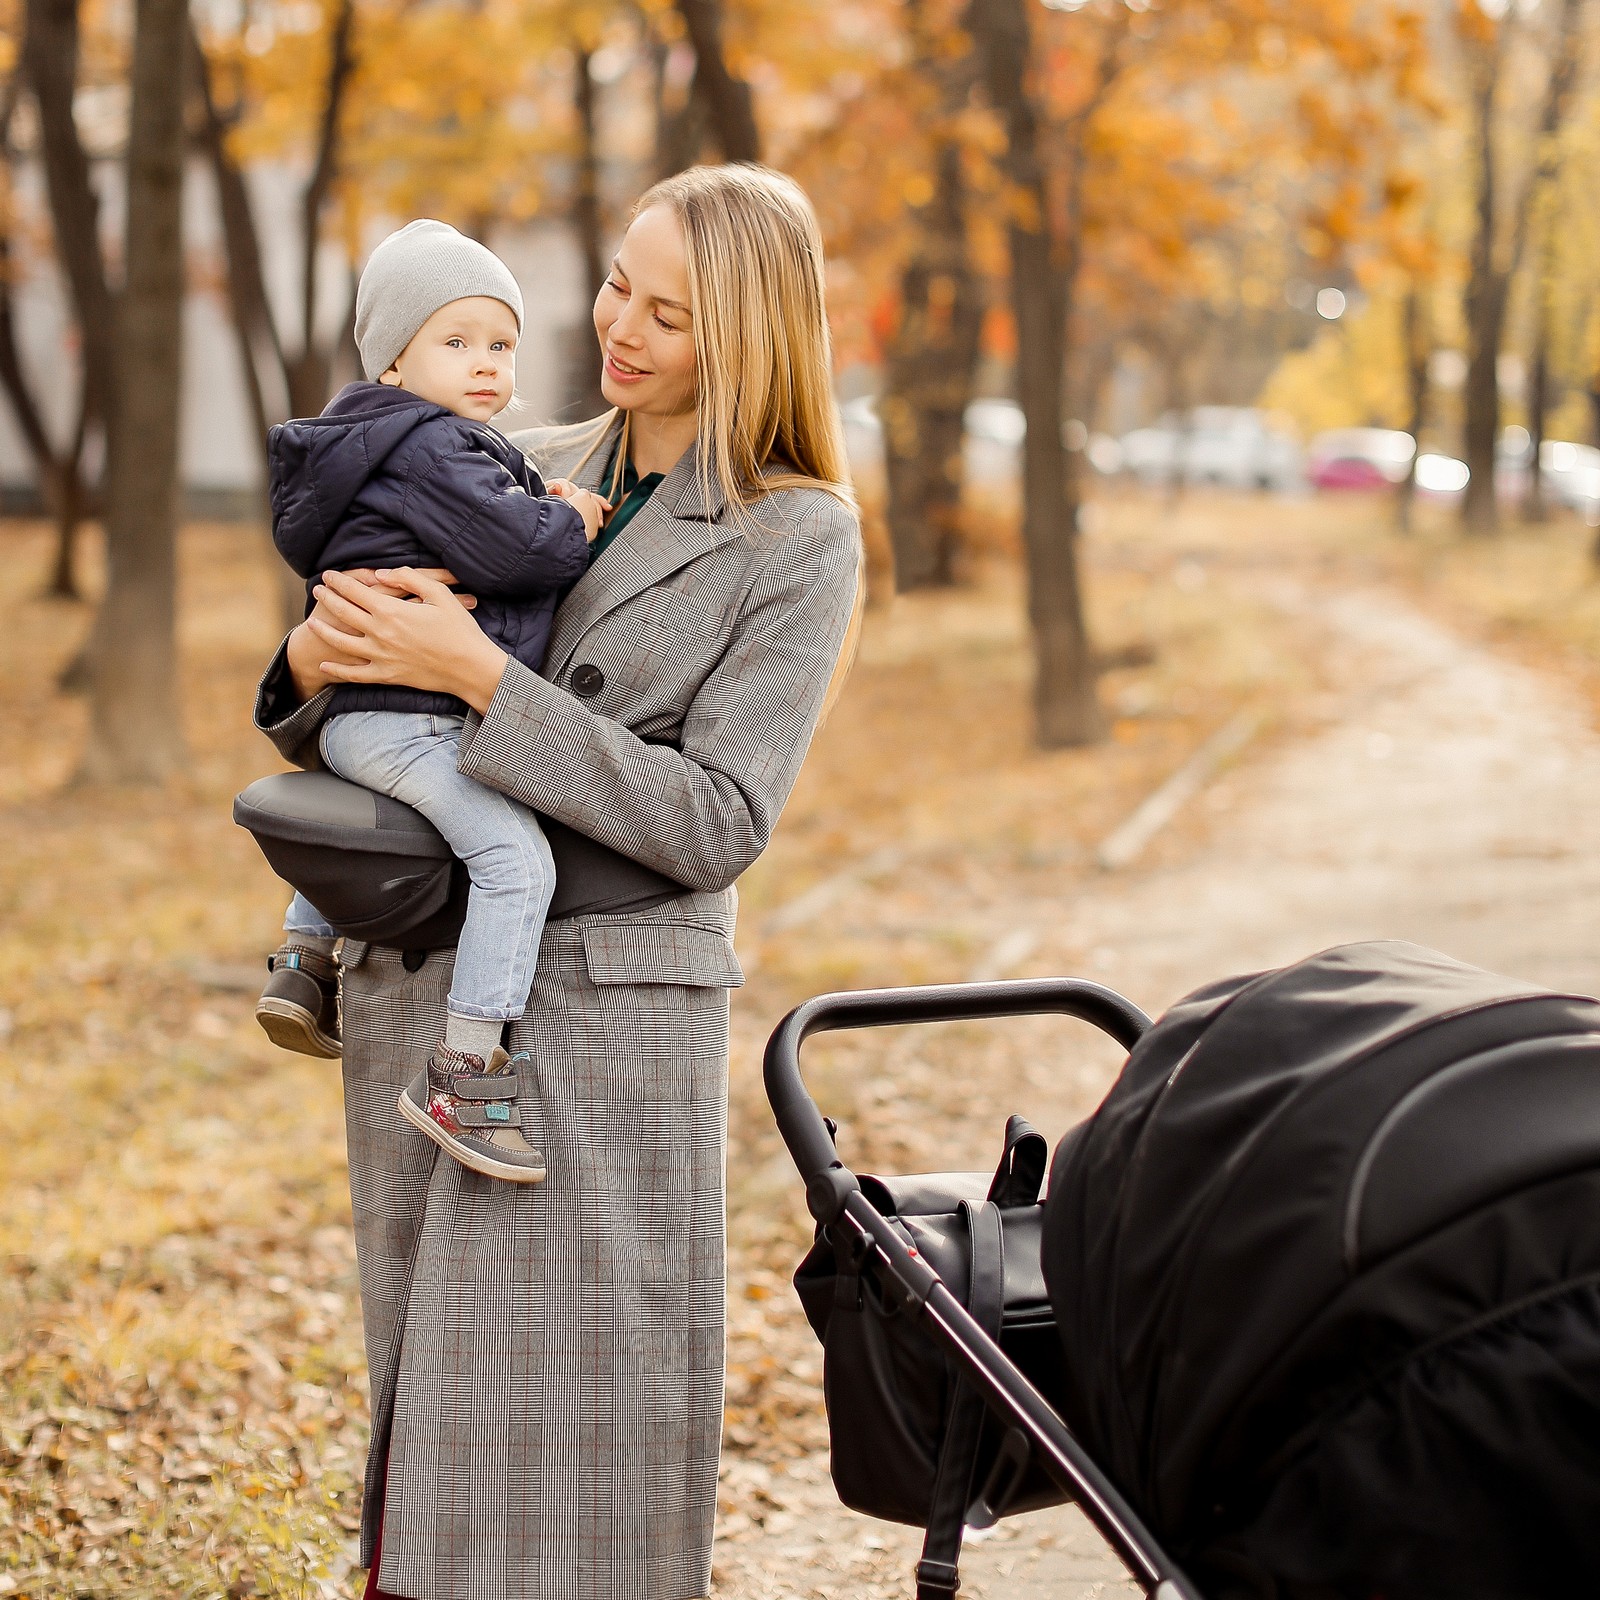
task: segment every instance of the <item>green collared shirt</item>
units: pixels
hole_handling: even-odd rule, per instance
[[[639,476],[631,460],[624,463],[621,487],[622,497],[590,547],[591,563],[622,531],[665,478],[665,474],[657,472]]]

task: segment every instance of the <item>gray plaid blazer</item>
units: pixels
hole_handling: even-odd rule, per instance
[[[361,1548],[369,1564],[381,1526],[381,1588],[417,1600],[688,1600],[708,1592],[723,1381],[724,1213],[728,990],[743,980],[733,952],[734,880],[763,850],[802,761],[845,635],[858,581],[859,528],[852,513],[821,491],[779,490],[751,508],[770,531],[749,537],[699,484],[692,451],[568,595],[557,615],[543,677],[512,662],[486,716],[468,721],[461,770],[690,886],[685,895],[637,914],[584,916],[547,927],[529,1007],[512,1038],[530,1057],[524,1088],[542,1124],[529,1130],[550,1168],[538,1187],[499,1184],[443,1158],[396,1113],[396,1097],[441,1036],[453,953],[436,951],[413,973],[395,950],[346,947],[344,1072],[352,1194],[374,1412]],[[287,714],[281,653],[257,697],[257,722],[286,756],[311,765],[327,692]],[[598,486],[615,450],[612,437],[574,472],[595,431],[592,424],[517,436],[541,471]]]

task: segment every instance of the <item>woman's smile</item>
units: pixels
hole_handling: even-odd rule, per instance
[[[629,364],[609,349],[606,353],[606,366],[613,380],[622,383],[632,383],[652,375],[648,369]]]

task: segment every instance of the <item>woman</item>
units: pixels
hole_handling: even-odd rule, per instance
[[[394,1108],[440,1029],[453,955],[345,946],[344,1064],[352,1189],[375,1420],[362,1537],[376,1592],[419,1600],[691,1600],[708,1592],[722,1401],[728,989],[742,981],[732,944],[735,879],[763,850],[803,759],[855,608],[860,548],[831,387],[820,237],[808,201],[787,178],[745,166],[692,169],[644,195],[594,309],[610,418],[518,437],[542,471],[600,489],[616,504],[592,565],[559,609],[542,677],[503,655],[435,575],[392,574],[417,605],[350,575],[329,574],[314,614],[291,635],[262,685],[256,720],[285,754],[309,759],[331,683],[401,683],[460,696],[478,713],[462,740],[461,770],[687,887],[643,909],[550,922],[527,1012],[512,1034],[550,1174],[543,1185],[511,1188],[442,1161]]]

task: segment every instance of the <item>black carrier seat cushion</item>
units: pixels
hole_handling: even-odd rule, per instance
[[[1104,1105],[1057,1148],[1046,1207],[1043,1263],[1064,1347],[1063,1415],[1210,1596],[1418,1599],[1600,1592],[1600,1003],[1495,976],[1410,944],[1375,942],[1334,949],[1281,971],[1228,980],[1192,994],[1145,1034]]]
[[[255,782],[234,799],[233,819],[252,834],[275,873],[306,896],[340,933],[353,939],[411,949],[443,948],[458,941],[471,881],[438,830],[414,808],[325,771],[278,773]],[[558,920],[588,913],[635,911],[686,893],[683,885],[552,820],[541,818],[556,865],[556,887],[548,918]]]

